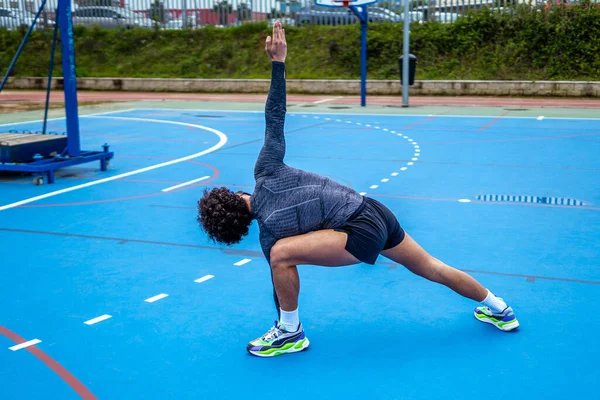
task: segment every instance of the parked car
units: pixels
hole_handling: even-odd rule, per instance
[[[129,29],[137,27],[150,28],[154,27],[154,21],[146,17],[142,14],[137,14],[128,9],[116,7],[94,6],[92,7],[80,7],[72,13],[74,25],[99,26],[108,29],[124,28]]]
[[[20,27],[27,28],[31,25],[34,19],[35,15],[27,11],[21,11],[17,9],[5,8],[0,8],[0,28],[5,28],[9,30],[14,30]],[[36,24],[36,29],[39,29],[43,28],[43,21],[40,16]]]
[[[310,24],[319,25],[344,25],[357,23],[358,19],[350,9],[345,7],[329,7],[312,5],[301,9],[296,16],[296,25]],[[400,17],[396,14],[386,9],[378,7],[368,7],[368,18],[369,22],[400,22]],[[359,6],[357,8],[360,12],[363,8]]]

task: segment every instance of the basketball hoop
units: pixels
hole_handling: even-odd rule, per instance
[[[358,6],[372,4],[377,2],[377,0],[315,0],[315,4],[320,6],[333,7],[341,7]]]
[[[333,0],[333,4],[340,7],[347,7],[349,6],[351,1],[349,0]]]

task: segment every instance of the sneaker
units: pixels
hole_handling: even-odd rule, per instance
[[[515,316],[512,308],[508,306],[500,313],[493,313],[489,307],[485,306],[480,306],[475,308],[474,315],[478,320],[483,322],[492,324],[502,331],[510,331],[515,329],[519,327],[519,323]]]
[[[299,352],[305,350],[309,345],[309,341],[304,332],[302,324],[300,324],[297,331],[293,332],[286,331],[283,326],[275,322],[274,326],[260,338],[254,340],[248,344],[247,351],[254,356],[263,357],[273,357],[289,353]]]

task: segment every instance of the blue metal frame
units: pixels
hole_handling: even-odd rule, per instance
[[[48,183],[54,183],[55,178],[54,171],[58,169],[99,160],[102,171],[107,171],[108,161],[114,157],[114,153],[110,152],[107,143],[103,147],[103,151],[82,151],[80,145],[80,137],[77,94],[74,43],[71,10],[71,0],[58,0],[58,6],[56,11],[58,27],[54,30],[49,71],[47,96],[43,130],[41,134],[46,134],[46,125],[49,95],[54,61],[54,55],[58,29],[60,29],[64,86],[66,120],[67,130],[67,147],[61,155],[50,158],[39,157],[31,162],[25,163],[0,163],[0,171],[12,171],[47,175]],[[14,58],[0,86],[0,93],[4,87],[20,55],[31,32],[34,28],[41,13],[46,3],[44,0],[41,5]],[[30,146],[37,146],[34,142]],[[33,147],[34,153],[37,148]]]
[[[368,13],[366,5],[361,7],[362,11],[358,10],[356,6],[350,6],[349,8],[358,18],[360,22],[361,26],[361,106],[366,106],[366,84],[367,62],[367,37],[368,17]]]

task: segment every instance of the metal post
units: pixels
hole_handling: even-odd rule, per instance
[[[42,133],[46,135],[48,113],[51,88],[53,70],[55,54],[57,35],[59,24],[57,20],[54,29],[53,35],[49,68],[46,97],[46,101],[45,108],[43,124],[43,129]],[[55,15],[58,15],[58,8],[55,13]]]
[[[188,27],[187,12],[187,2],[186,0],[182,0],[182,13],[183,29],[185,29]]]
[[[361,21],[361,106],[364,107],[366,106],[366,99],[367,59],[367,24],[368,20],[367,15],[367,7],[363,5],[363,18]]]
[[[403,74],[402,78],[403,84],[402,90],[403,102],[402,107],[409,107],[409,43],[410,25],[409,18],[410,4],[410,0],[404,0],[404,23],[403,46]]]
[[[79,157],[81,152],[78,112],[76,79],[74,45],[74,40],[72,23],[71,0],[58,0],[58,17],[61,36],[62,64],[63,68],[64,88],[68,143],[68,155],[71,157]]]
[[[362,6],[362,10],[360,13],[355,6],[350,6],[349,9],[359,18],[361,26],[361,94],[361,106],[366,106],[366,89],[367,57],[367,38],[368,16],[367,6]]]

